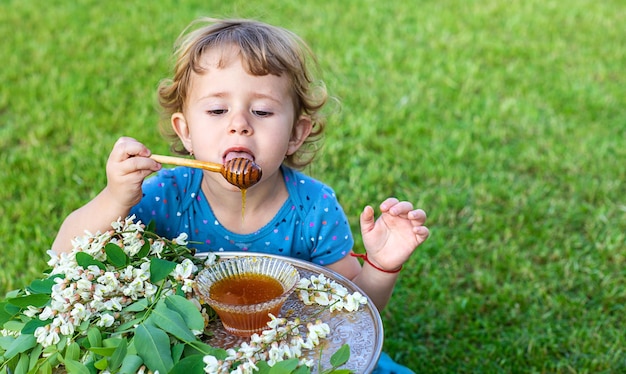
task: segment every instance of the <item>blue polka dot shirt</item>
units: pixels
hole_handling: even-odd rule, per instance
[[[143,186],[143,198],[130,212],[147,225],[152,220],[156,225],[156,233],[164,237],[173,238],[184,232],[189,235],[190,247],[196,248],[198,252],[245,251],[282,255],[312,262],[322,266],[331,264],[347,256],[354,244],[348,221],[342,208],[336,198],[334,191],[328,186],[296,170],[283,166],[282,170],[289,197],[273,219],[265,226],[253,233],[243,235],[232,232],[222,226],[215,216],[201,189],[202,171],[185,167],[161,170],[156,175],[145,180]]]

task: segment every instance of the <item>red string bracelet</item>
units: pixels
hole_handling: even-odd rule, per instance
[[[392,274],[400,272],[402,269],[402,265],[397,269],[392,271],[383,269],[375,265],[368,259],[367,254],[367,253],[360,254],[352,252],[351,251],[351,256],[359,258],[361,258],[371,266],[379,271]]]

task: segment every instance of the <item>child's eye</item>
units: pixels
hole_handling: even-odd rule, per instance
[[[226,113],[228,111],[225,109],[213,109],[211,110],[207,110],[207,112],[206,113],[210,115],[221,115]]]
[[[273,113],[271,112],[259,110],[253,110],[252,113],[259,117],[268,117],[272,115]]]

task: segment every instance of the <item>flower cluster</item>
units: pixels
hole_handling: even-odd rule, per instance
[[[115,327],[131,320],[135,317],[133,312],[125,312],[124,308],[144,297],[149,302],[153,301],[159,289],[163,290],[158,297],[165,297],[174,293],[173,282],[179,281],[183,292],[188,293],[192,291],[193,281],[192,277],[199,269],[191,259],[186,258],[176,265],[166,282],[159,287],[151,282],[150,263],[149,256],[160,256],[167,242],[161,238],[148,241],[149,249],[146,256],[121,268],[106,262],[107,255],[114,251],[110,245],[117,246],[129,259],[138,254],[146,244],[143,235],[143,225],[133,222],[134,216],[123,220],[118,220],[112,224],[113,229],[101,234],[90,234],[73,240],[73,252],[60,254],[49,251],[50,259],[48,264],[53,267],[50,275],[54,277],[55,283],[52,287],[50,304],[42,308],[30,307],[23,313],[33,319],[36,315],[41,321],[52,320],[49,324],[37,328],[33,333],[36,339],[44,348],[59,343],[61,335],[72,336],[80,325],[85,321],[94,321],[96,326],[106,328]],[[100,263],[80,267],[78,253],[87,254]],[[179,245],[186,245],[186,235],[174,240]]]
[[[205,259],[196,256],[193,249],[188,248],[187,235],[182,234],[173,240],[163,239],[131,216],[112,223],[112,230],[90,234],[74,239],[72,252],[60,254],[49,251],[51,268],[44,279],[35,280],[24,289],[12,291],[0,303],[0,374],[11,372],[50,372],[61,366],[69,373],[82,372],[86,366],[90,372],[186,372],[191,367],[203,367],[207,373],[238,373],[268,372],[270,368],[286,373],[297,372],[310,373],[313,362],[305,357],[329,334],[329,326],[321,321],[305,322],[272,317],[267,330],[252,336],[250,341],[234,349],[225,350],[207,345],[203,340],[209,320],[215,316],[210,308],[201,304],[194,294],[195,278],[200,268],[216,263],[218,257],[210,252]],[[353,311],[366,302],[366,298],[357,292],[352,295],[338,283],[321,275],[301,280],[298,287],[300,299],[308,305],[315,303],[327,309]],[[345,345],[331,357],[332,372],[349,360],[349,347]]]
[[[330,311],[338,310],[355,311],[362,305],[367,304],[367,298],[359,292],[349,293],[347,288],[335,281],[328,278],[322,274],[318,276],[312,276],[309,278],[302,278],[297,287],[297,292],[299,297],[306,305],[310,305],[314,303],[323,306],[327,306]]]
[[[314,361],[303,357],[303,350],[310,350],[319,345],[321,339],[325,338],[330,332],[329,326],[319,320],[307,324],[306,339],[302,336],[300,331],[301,323],[300,319],[289,321],[284,318],[278,318],[270,314],[271,319],[268,323],[269,329],[265,330],[260,334],[253,334],[250,339],[250,343],[243,343],[238,349],[227,349],[228,356],[223,360],[218,360],[215,356],[208,355],[204,357],[205,373],[212,374],[230,373],[243,374],[251,374],[260,368],[256,365],[260,362],[266,362],[270,367],[279,362],[290,359],[298,359],[299,366],[313,367]]]

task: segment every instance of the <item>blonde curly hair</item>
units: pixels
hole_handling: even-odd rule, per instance
[[[327,118],[320,112],[328,99],[327,91],[322,81],[314,78],[311,67],[319,68],[314,54],[302,39],[288,30],[252,20],[240,19],[223,20],[211,18],[201,18],[191,23],[178,38],[174,55],[176,59],[172,78],[161,81],[158,88],[158,100],[162,110],[163,119],[161,125],[161,133],[172,142],[170,146],[173,153],[186,154],[186,150],[171,126],[170,119],[173,113],[182,112],[187,99],[192,73],[202,74],[201,58],[204,52],[211,48],[223,48],[235,46],[240,52],[244,66],[249,73],[258,76],[270,74],[287,77],[291,81],[293,89],[293,97],[296,119],[305,114],[311,119],[313,126],[310,134],[297,152],[287,157],[283,163],[294,168],[302,168],[312,161],[320,147],[318,143],[322,138]],[[194,30],[190,29],[199,24],[204,25]]]

